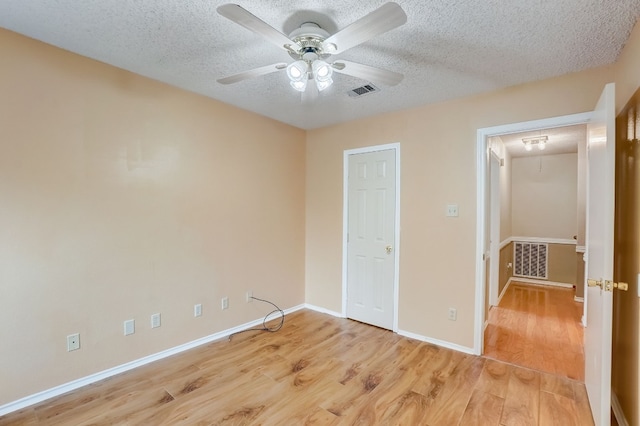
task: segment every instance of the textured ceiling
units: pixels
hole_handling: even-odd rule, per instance
[[[280,72],[225,86],[215,82],[218,78],[277,62],[291,62],[290,55],[251,32],[219,15],[215,9],[225,1],[215,0],[1,0],[0,5],[0,26],[76,53],[306,129],[315,128],[377,114],[460,97],[612,63],[616,60],[640,14],[640,0],[484,0],[398,0],[409,18],[404,25],[334,57],[405,73],[404,81],[393,87],[378,85],[382,91],[357,98],[350,98],[346,92],[369,82],[341,74],[334,77],[334,84],[311,103],[302,103],[300,95],[289,86],[285,72]],[[382,5],[382,1],[245,0],[239,4],[286,35],[305,21],[315,21],[330,33],[334,33]]]

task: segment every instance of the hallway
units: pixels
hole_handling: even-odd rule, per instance
[[[491,308],[485,334],[485,342],[484,355],[491,358],[581,381],[584,381],[583,328],[581,322],[583,304],[573,300],[574,289],[520,284],[514,281],[508,288],[499,305]]]

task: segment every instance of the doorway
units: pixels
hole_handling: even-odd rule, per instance
[[[557,196],[549,192],[548,181],[541,179],[531,185],[519,185],[527,175],[527,167],[542,176],[555,170],[562,174],[561,161],[571,161],[571,154],[577,159],[577,153],[552,152],[553,141],[544,146],[537,146],[553,140],[550,136],[545,140],[542,136],[562,134],[564,128],[569,132],[577,129],[583,133],[592,114],[586,113],[482,129],[478,131],[477,159],[478,169],[478,249],[476,303],[477,309],[475,353],[495,352],[498,339],[512,351],[512,357],[506,361],[555,373],[558,365],[527,364],[521,353],[535,351],[539,345],[516,340],[525,335],[545,334],[541,327],[554,327],[554,320],[563,321],[569,313],[571,328],[560,333],[571,337],[565,339],[571,347],[563,356],[568,359],[575,355],[576,346],[582,352],[580,317],[583,309],[573,291],[573,285],[583,291],[583,277],[579,276],[577,259],[581,257],[576,250],[580,250],[575,227],[584,226],[578,217],[578,202],[573,198],[573,228],[564,234],[556,232],[562,223],[561,218],[554,218],[545,231],[536,232],[544,223],[544,212],[534,200]],[[497,198],[505,198],[505,189],[498,184],[498,175],[504,175],[504,167],[515,167],[516,162],[524,171],[519,172],[518,191],[508,188],[508,203],[521,203],[525,213],[507,210],[497,202]],[[573,266],[573,278],[558,274],[557,263]],[[526,142],[533,140],[533,156],[524,157]],[[541,315],[542,320],[528,324],[526,319]],[[512,146],[521,150],[512,158],[508,151]],[[509,325],[496,326],[495,322],[501,320],[514,322]],[[498,329],[502,334],[497,338],[495,333],[487,337],[485,329],[491,333]],[[563,375],[579,378],[575,370]],[[532,200],[521,201],[523,194],[531,196]],[[527,348],[517,354],[517,345]],[[538,354],[534,359],[543,361],[544,355]],[[542,156],[543,150],[554,156]],[[541,263],[527,263],[534,258]],[[586,136],[582,136],[582,142],[586,142]]]
[[[343,316],[397,332],[397,313],[399,242],[399,197],[400,155],[399,144],[390,144],[344,151],[344,201],[343,224]]]

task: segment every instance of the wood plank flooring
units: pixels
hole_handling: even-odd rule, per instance
[[[350,320],[336,318],[305,309],[288,315],[283,328],[275,333],[254,332],[237,335],[231,340],[218,341],[136,369],[0,418],[0,424],[43,425],[385,425],[482,425],[593,425],[583,383],[565,378],[519,367],[495,360],[464,354],[400,336],[391,332]]]
[[[584,380],[583,328],[581,324],[583,304],[573,301],[574,290],[556,287],[526,285],[513,282],[506,291],[499,305],[490,309],[489,322],[485,332],[485,356],[518,365],[582,381]]]

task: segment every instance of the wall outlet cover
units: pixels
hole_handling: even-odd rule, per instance
[[[160,313],[156,313],[156,314],[151,315],[151,328],[157,328],[161,326],[161,315]]]
[[[75,333],[67,336],[67,351],[74,351],[80,349],[80,338],[79,333]]]
[[[124,334],[125,336],[130,335],[135,333],[135,320],[133,319],[129,320],[124,321]]]

